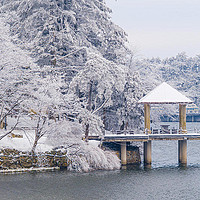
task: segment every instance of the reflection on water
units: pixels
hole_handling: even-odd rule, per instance
[[[87,173],[74,173],[65,171],[61,171],[41,173],[32,173],[9,175],[0,175],[0,200],[84,200],[134,200],[159,200],[164,199],[183,200],[190,199],[188,200],[199,199],[200,193],[200,141],[188,141],[188,164],[186,167],[178,166],[177,145],[177,141],[152,141],[152,167],[148,167],[140,165],[127,166],[127,168],[123,170],[109,171],[99,171]]]

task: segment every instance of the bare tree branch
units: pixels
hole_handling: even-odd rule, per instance
[[[106,103],[107,103],[110,98],[109,96],[104,102],[105,103],[101,103],[103,104],[98,108],[92,112],[92,114],[96,113],[98,111],[102,108],[103,108]]]
[[[74,54],[75,53],[76,53],[81,50],[85,48],[80,48],[80,49],[73,51],[70,53],[58,59],[57,60],[57,61],[65,58],[69,56]]]
[[[13,106],[3,115],[2,113],[3,117],[1,118],[0,119],[0,125],[4,120],[10,113],[14,108],[20,104],[21,104],[22,101],[19,101],[19,100],[21,97],[16,101],[15,105],[14,103]]]
[[[47,117],[43,117],[43,119],[40,115],[38,118],[36,129],[35,131],[36,131],[35,135],[35,139],[33,144],[31,152],[32,152],[33,155],[35,152],[35,150],[37,146],[38,142],[40,139],[40,138],[44,136],[45,132],[43,132],[43,129],[47,119]],[[41,117],[43,120],[42,124],[41,122]]]
[[[17,122],[13,128],[9,131],[3,135],[1,136],[0,137],[0,141],[2,139],[11,133],[12,133],[12,132],[17,126],[19,122],[19,118],[18,116]]]
[[[3,121],[1,120],[3,115],[4,104],[2,104],[0,117],[0,123]],[[2,103],[3,103],[3,102],[2,101]]]

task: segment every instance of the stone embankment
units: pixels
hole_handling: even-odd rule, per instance
[[[140,164],[141,162],[140,152],[139,147],[135,146],[133,146],[130,144],[128,144],[127,147],[127,155],[126,153],[127,159],[127,164]],[[121,153],[120,155],[121,149],[120,144],[112,142],[104,142],[102,146],[103,151],[104,150],[108,149],[106,150],[111,150],[115,152],[119,159],[121,158]]]
[[[66,155],[66,152],[56,151],[47,152],[43,153],[38,153],[34,155],[33,155],[29,152],[24,152],[13,149],[0,149],[0,170],[16,169],[25,168],[31,168],[50,167],[54,167],[67,168],[70,162]]]
[[[65,151],[60,151],[59,149],[55,149],[52,151],[43,153],[31,154],[31,152],[27,152],[19,151],[15,149],[11,149],[5,148],[4,149],[0,149],[0,173],[4,173],[12,171],[12,172],[35,171],[42,169],[45,170],[45,169],[49,170],[54,169],[67,168],[71,163],[67,156],[67,152]],[[135,146],[128,145],[127,148],[127,164],[137,164],[141,163],[139,148]],[[102,149],[105,150],[111,150],[115,152],[119,158],[120,160],[120,145],[115,143],[103,143]]]

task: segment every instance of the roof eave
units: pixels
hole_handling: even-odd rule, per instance
[[[194,102],[190,101],[188,102],[138,102],[138,104],[189,104]]]

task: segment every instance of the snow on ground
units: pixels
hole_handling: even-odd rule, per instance
[[[16,135],[20,135],[24,137],[23,138],[11,137],[11,135],[9,135],[5,137],[1,140],[0,141],[0,147],[3,148],[7,148],[16,149],[20,151],[31,151],[33,145],[34,139],[35,130],[28,130],[24,131],[20,130],[14,130],[12,133]],[[36,152],[42,152],[49,151],[53,148],[52,147],[49,143],[46,143],[46,136],[44,136],[38,141],[38,145],[36,149]]]
[[[58,170],[61,168],[59,167],[39,167],[35,168],[31,167],[32,168],[20,168],[14,169],[0,170],[0,174],[14,174],[19,173],[30,172],[37,171],[35,172],[47,171],[51,171]]]
[[[91,146],[98,147],[99,147],[100,143],[100,141],[90,140],[89,139],[89,143]]]

